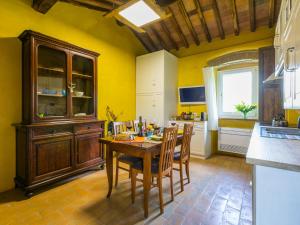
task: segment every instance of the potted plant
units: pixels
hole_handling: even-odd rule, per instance
[[[237,111],[242,113],[243,114],[243,118],[246,119],[247,119],[247,114],[252,111],[256,109],[257,107],[257,105],[256,104],[252,104],[248,105],[244,103],[246,102],[242,102],[242,103],[235,105],[235,107]]]

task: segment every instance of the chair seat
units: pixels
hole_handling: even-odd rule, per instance
[[[130,164],[134,164],[136,162],[141,161],[141,158],[136,157],[132,156],[128,156],[128,155],[123,154],[119,156],[118,159],[119,161],[125,163]]]
[[[179,161],[180,159],[181,153],[179,152],[174,152],[174,160]]]
[[[151,162],[151,173],[157,174],[159,169],[159,158],[153,158]],[[138,160],[140,161],[137,161],[132,164],[132,168],[135,169],[142,171],[143,171],[143,160]]]

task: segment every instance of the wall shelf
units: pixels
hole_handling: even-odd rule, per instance
[[[65,97],[67,96],[56,94],[45,94],[39,93],[36,95],[40,96],[53,97]]]
[[[72,73],[73,77],[78,78],[89,79],[93,79],[93,76],[87,75],[85,74],[75,73],[74,72]]]

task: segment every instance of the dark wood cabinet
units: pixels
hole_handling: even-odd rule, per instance
[[[23,68],[22,77],[23,119],[22,123],[16,125],[16,144],[17,148],[16,155],[16,175],[15,179],[16,185],[22,187],[28,194],[40,187],[96,167],[104,167],[103,151],[97,140],[104,135],[104,121],[97,119],[97,59],[99,54],[32,31],[25,31],[19,36],[22,43],[22,64]]]
[[[96,133],[92,133],[94,134],[85,134],[77,135],[75,139],[75,146],[76,156],[75,160],[76,168],[81,168],[86,166],[90,164],[91,163],[96,163],[103,159],[103,151],[100,151],[99,141],[97,140],[102,136]]]
[[[268,47],[259,48],[259,120],[261,123],[270,124],[275,116],[279,114],[284,114],[283,105],[283,101],[282,88],[283,82],[278,80],[277,82],[269,83],[263,83],[263,81],[267,79],[273,72],[274,74],[275,66],[275,51],[273,46]]]
[[[66,136],[64,137],[60,137],[37,140],[32,142],[32,174],[32,182],[38,182],[58,175],[72,170],[72,162],[74,157],[73,150],[73,136]]]

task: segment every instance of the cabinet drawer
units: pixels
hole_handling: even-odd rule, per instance
[[[85,124],[75,125],[74,129],[75,133],[85,133],[89,132],[102,131],[103,129],[103,128],[102,124],[98,123],[89,123]]]
[[[52,135],[69,134],[73,133],[72,132],[72,126],[53,126],[49,127],[43,127],[33,128],[32,133],[34,138],[35,137],[40,137]]]

